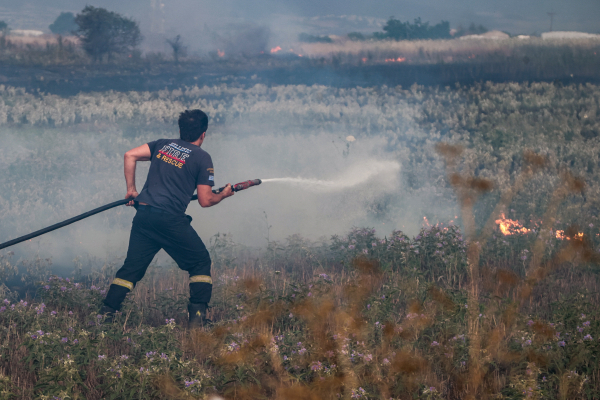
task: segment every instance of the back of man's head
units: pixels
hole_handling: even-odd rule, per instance
[[[190,142],[194,142],[207,130],[208,124],[208,117],[204,112],[198,109],[193,110],[186,110],[179,115],[178,123],[180,130],[180,138],[185,141]]]

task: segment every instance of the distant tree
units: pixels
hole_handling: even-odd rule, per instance
[[[422,22],[421,18],[414,19],[414,23],[407,22],[403,22],[391,16],[383,28],[385,34],[373,35],[377,38],[388,38],[396,40],[436,39],[451,38],[449,21],[443,21],[430,27],[429,22]]]
[[[298,37],[298,38],[300,42],[311,43],[332,43],[333,41],[329,36],[309,35],[311,34],[304,33],[300,33]]]
[[[409,38],[409,31],[408,22],[402,22],[392,17],[390,17],[383,29],[385,33],[385,37],[390,38],[396,40],[404,40]]]
[[[73,13],[69,12],[62,12],[56,19],[49,27],[52,33],[59,34],[66,34],[73,33],[78,27],[75,21],[75,17]]]
[[[366,40],[366,38],[364,34],[359,32],[351,32],[347,34],[347,36],[348,38],[353,41],[362,41]]]
[[[187,47],[183,45],[183,41],[181,39],[181,35],[177,35],[174,39],[167,39],[167,43],[171,46],[173,53],[173,57],[176,64],[179,62],[179,57],[185,57],[187,52]]]
[[[8,30],[8,24],[4,21],[0,21],[0,32],[1,32],[5,34]]]
[[[139,28],[136,22],[115,12],[111,12],[103,8],[98,8],[91,6],[87,6],[75,17],[75,21],[78,26],[76,33],[80,39],[84,49],[96,62],[101,61],[104,55],[110,60],[114,54],[120,54],[132,51],[142,41],[142,36]]]
[[[488,32],[487,28],[480,24],[480,25],[476,26],[475,23],[471,23],[469,27],[466,29],[460,25],[459,26],[456,31],[454,35],[454,37],[458,37],[468,35],[473,35],[482,34]]]

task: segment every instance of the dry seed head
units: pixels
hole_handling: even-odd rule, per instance
[[[225,330],[227,328],[219,327],[211,333],[196,329],[188,331],[189,333],[189,340],[185,342],[186,346],[185,345],[186,351],[192,352],[199,361],[204,360],[216,353],[220,343],[218,342],[224,335],[218,336],[213,333],[217,330]]]
[[[383,325],[384,325],[383,331],[384,337],[388,338],[388,339],[394,336],[395,335],[396,325],[391,321],[385,321]]]
[[[507,328],[512,326],[515,322],[516,321],[517,309],[517,305],[518,304],[514,303],[509,306],[506,309],[502,314],[502,318],[501,316],[502,321]]]
[[[532,348],[529,348],[529,349],[526,356],[528,361],[537,365],[541,367],[544,367],[548,365],[548,357],[544,354],[541,352],[536,351]]]
[[[283,387],[277,390],[277,395],[276,399],[281,400],[319,400],[319,397],[314,393],[307,387],[303,385],[295,385],[291,387]]]
[[[189,395],[185,392],[178,388],[178,386],[170,375],[158,375],[154,381],[155,385],[161,394],[170,399],[176,400],[193,399],[193,397]]]
[[[519,297],[523,300],[530,298],[533,289],[532,286],[531,282],[527,282],[522,285],[519,295]]]
[[[572,175],[571,171],[562,171],[562,178],[567,188],[570,192],[582,194],[586,186],[585,181]]]
[[[260,279],[252,278],[247,278],[242,281],[242,285],[246,291],[247,290],[250,293],[254,293],[258,291],[262,282]]]
[[[343,294],[348,300],[352,304],[358,304],[363,302],[368,297],[371,292],[370,288],[364,283],[360,285],[354,284],[350,284],[344,285],[343,290]]]
[[[415,374],[419,373],[424,372],[427,366],[427,361],[421,357],[406,351],[400,351],[394,358],[391,364],[391,369],[394,373],[411,374]]]
[[[235,391],[234,400],[254,400],[265,397],[260,388],[255,385],[250,386],[237,386]]]
[[[408,310],[409,313],[417,314],[421,314],[422,309],[422,305],[421,304],[418,300],[414,299],[416,300],[412,300],[409,305]]]
[[[502,285],[505,285],[509,287],[513,287],[517,285],[519,283],[520,279],[516,273],[510,270],[506,269],[499,269],[496,273],[496,281]]]
[[[517,363],[521,361],[522,361],[522,355],[520,352],[516,351],[501,351],[503,352],[498,352],[498,360],[502,362],[502,363],[511,364]]]
[[[536,339],[538,335],[539,337],[545,339],[543,340],[548,340],[553,338],[555,334],[555,329],[548,324],[547,324],[539,320],[534,322],[531,328],[536,334]]]
[[[523,155],[523,159],[525,164],[530,167],[534,172],[540,169],[545,167],[548,163],[547,158],[534,152],[530,150],[526,150]]]
[[[459,187],[463,185],[463,178],[457,173],[451,173],[449,177],[449,181],[452,186]]]
[[[435,146],[436,151],[447,159],[447,161],[455,158],[461,155],[463,149],[461,146],[448,144],[449,143],[437,143]]]
[[[466,183],[469,188],[474,190],[479,193],[484,193],[490,191],[494,188],[494,186],[493,182],[487,179],[483,178],[473,177],[469,177],[471,178],[468,178]]]
[[[200,333],[205,334],[201,336],[205,336],[221,338],[225,336],[225,335],[229,333],[229,329],[225,326],[218,326],[209,333],[211,334],[203,332]],[[202,338],[205,339],[205,337]]]
[[[381,273],[378,260],[369,259],[365,257],[357,257],[352,260],[352,265],[356,270],[362,274],[375,275],[380,275]]]
[[[457,307],[452,299],[446,292],[439,288],[434,286],[430,286],[427,291],[434,301],[440,304],[444,310],[452,310]]]
[[[504,336],[503,331],[500,327],[495,327],[486,338],[487,342],[486,350],[494,355],[498,352],[500,345]]]
[[[259,310],[249,316],[244,322],[244,326],[248,327],[257,328],[263,328],[268,325],[272,324],[276,318],[278,314],[281,314],[282,307],[271,307],[273,308]]]

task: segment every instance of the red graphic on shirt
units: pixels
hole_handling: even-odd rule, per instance
[[[169,154],[160,150],[159,149],[159,153],[163,154],[163,155],[168,157],[172,159],[180,162],[184,164],[185,164],[185,161]]]

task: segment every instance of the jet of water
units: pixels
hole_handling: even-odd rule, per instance
[[[309,190],[316,191],[335,191],[350,188],[367,182],[375,177],[384,178],[387,174],[391,179],[400,169],[400,163],[393,161],[371,161],[356,165],[350,168],[337,179],[333,180],[307,179],[298,177],[294,178],[290,177],[280,178],[261,179],[263,183],[269,182],[282,183],[298,186],[302,186]]]

